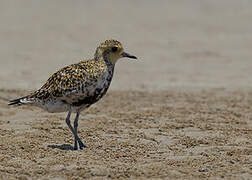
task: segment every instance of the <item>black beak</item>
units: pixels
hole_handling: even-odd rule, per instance
[[[125,57],[133,59],[137,59],[137,57],[125,52],[122,52],[121,55],[123,57]]]

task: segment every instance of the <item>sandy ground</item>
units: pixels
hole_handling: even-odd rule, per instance
[[[9,1],[1,0],[0,5],[0,170],[0,179],[76,179],[91,178],[95,179],[114,178],[128,178],[205,179],[252,179],[252,79],[251,75],[252,63],[252,32],[252,2],[248,0],[193,0],[169,1],[165,0],[155,1],[145,0],[133,1],[69,1],[65,0],[21,1]],[[119,39],[125,46],[125,50],[139,57],[139,61],[122,60],[117,64],[114,78],[110,89],[105,98],[80,115],[79,134],[88,147],[81,151],[72,151],[73,138],[65,123],[65,113],[51,114],[36,108],[26,106],[20,107],[7,107],[8,100],[24,95],[40,87],[55,70],[84,58],[92,57],[96,47],[101,41],[112,38]]]
[[[156,92],[152,93],[135,91],[111,91],[103,100],[92,107],[87,111],[82,113],[79,134],[83,139],[88,148],[81,151],[72,151],[73,138],[64,121],[66,114],[48,114],[39,109],[28,107],[10,108],[1,100],[0,105],[1,109],[0,117],[4,119],[0,121],[1,128],[0,159],[1,178],[45,178],[74,179],[95,177],[100,178],[139,178],[158,177],[194,179],[210,177],[214,178],[239,179],[251,179],[252,131],[251,127],[252,105],[252,93],[239,91],[233,92],[227,92],[222,89],[195,92],[174,90]],[[8,94],[8,98],[26,93],[21,91],[1,90],[1,97]]]

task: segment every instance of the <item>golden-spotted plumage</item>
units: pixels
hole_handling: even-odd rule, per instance
[[[38,98],[38,99],[43,101],[49,98],[62,98],[65,96],[69,96],[79,92],[79,91],[83,91],[82,88],[90,84],[95,83],[95,81],[103,76],[106,71],[109,71],[108,68],[103,60],[97,60],[93,59],[86,61],[82,61],[76,64],[73,64],[63,68],[57,72],[53,74],[41,88],[33,93],[30,97],[33,98]]]
[[[58,71],[52,75],[40,89],[24,97],[10,101],[9,105],[13,105],[17,104],[20,105],[24,104],[37,106],[46,110],[49,112],[64,112],[68,111],[66,122],[71,131],[74,135],[75,139],[75,143],[73,149],[78,149],[78,143],[81,150],[85,146],[79,138],[77,130],[80,111],[88,107],[102,98],[107,91],[112,79],[115,64],[119,58],[126,57],[136,59],[136,57],[124,52],[123,48],[120,42],[115,40],[106,40],[97,47],[94,58],[86,61],[81,61],[78,63],[67,66]],[[70,122],[70,117],[72,112],[76,112],[76,116],[73,128]]]

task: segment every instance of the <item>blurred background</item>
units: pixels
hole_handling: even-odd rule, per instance
[[[196,88],[251,88],[252,84],[251,70],[252,66],[252,10],[252,1],[246,0],[182,0],[178,1],[172,0],[161,0],[157,1],[147,0],[113,0],[101,1],[95,0],[91,1],[77,0],[73,1],[65,0],[45,0],[41,1],[25,0],[0,0],[0,88],[36,89],[40,87],[52,73],[66,65],[77,62],[81,59],[92,58],[96,47],[103,41],[107,39],[116,39],[122,42],[126,50],[138,57],[139,61],[123,59],[117,64],[116,71],[111,89],[118,90],[136,89],[141,90],[165,90],[171,87]]]
[[[97,178],[110,179],[145,179],[149,178],[172,179],[251,179],[252,115],[252,0],[99,0],[0,0],[0,179],[73,179]],[[81,114],[79,125],[79,134],[88,148],[83,151],[70,151],[74,139],[65,123],[66,114],[53,114],[28,106],[17,108],[9,108],[7,101],[27,95],[31,91],[41,87],[51,74],[65,66],[86,59],[93,58],[96,47],[107,39],[116,39],[122,42],[126,51],[138,57],[138,60],[122,59],[116,65],[114,78],[108,93],[104,99]]]

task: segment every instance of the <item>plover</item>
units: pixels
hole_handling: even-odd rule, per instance
[[[86,147],[78,136],[78,121],[80,112],[101,99],[106,93],[110,85],[113,76],[115,64],[118,59],[125,57],[134,59],[138,58],[125,52],[120,42],[116,40],[107,40],[100,44],[97,48],[93,59],[84,61],[64,67],[52,75],[40,89],[26,96],[10,101],[9,105],[24,105],[22,104],[37,106],[51,113],[62,112],[68,112],[66,119],[66,123],[74,136],[74,150],[78,150],[78,144],[80,149]],[[74,126],[71,125],[70,118],[72,112],[76,112],[76,116],[73,124]]]

